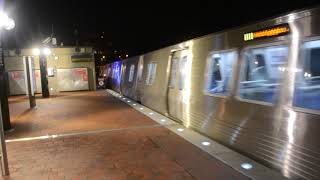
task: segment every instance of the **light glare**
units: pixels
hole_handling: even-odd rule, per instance
[[[44,48],[43,50],[43,54],[48,55],[52,54],[51,53],[51,50],[48,48]]]
[[[40,55],[40,49],[38,48],[34,48],[33,51],[33,55],[37,55],[36,56]]]

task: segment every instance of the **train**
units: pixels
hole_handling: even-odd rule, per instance
[[[251,24],[229,29],[192,39],[150,52],[111,63],[106,65],[104,70],[107,78],[109,88],[140,103],[145,106],[182,124],[271,168],[280,172],[289,179],[320,179],[320,125],[320,6],[306,9],[298,10]]]

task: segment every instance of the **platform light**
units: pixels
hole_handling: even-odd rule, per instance
[[[58,56],[54,56],[54,60],[58,60],[60,58]]]
[[[124,100],[127,98],[122,98]]]
[[[0,27],[6,29],[6,30],[10,30],[14,28],[15,27],[15,23],[13,19],[9,18],[7,14],[3,12],[0,12]]]
[[[162,122],[163,122],[167,121],[164,119],[159,120]]]
[[[128,100],[127,102],[129,103],[132,102]]]
[[[249,170],[253,168],[253,165],[249,163],[242,163],[241,166],[243,169]]]
[[[177,131],[181,132],[185,130],[183,128],[179,128],[178,127]]]
[[[136,106],[136,104],[131,104],[134,106]]]
[[[3,27],[7,30],[10,30],[14,28],[15,27],[15,23],[14,20],[13,20],[9,18],[7,23],[6,26]]]
[[[140,110],[141,110],[145,109],[141,107]]]
[[[51,54],[51,50],[48,48],[44,48],[43,50],[43,54],[48,56],[49,55]]]
[[[207,141],[203,141],[201,144],[205,146],[210,146],[211,143]]]
[[[149,115],[153,115],[155,113],[150,112]]]
[[[40,55],[40,49],[38,48],[34,48],[32,51],[34,56],[35,54],[36,56]]]

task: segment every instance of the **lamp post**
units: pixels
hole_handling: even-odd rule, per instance
[[[33,54],[37,56],[39,56],[40,71],[41,79],[42,97],[44,98],[48,98],[50,96],[48,84],[47,69],[47,55],[48,57],[51,53],[51,50],[48,48],[46,47],[41,49],[37,48],[33,49]]]
[[[15,27],[15,23],[13,19],[9,18],[5,13],[1,12],[0,13],[0,62],[0,91],[1,111],[1,116],[4,130],[9,131],[7,130],[11,130],[10,115],[9,111],[8,98],[8,77],[6,72],[5,71],[5,66],[3,44],[3,30],[10,30],[14,28]]]
[[[4,134],[4,130],[10,130],[11,128],[9,109],[8,100],[8,88],[7,84],[8,80],[7,75],[5,71],[5,67],[3,47],[3,29],[10,30],[14,28],[15,27],[15,23],[13,19],[9,18],[4,12],[0,13],[0,49],[1,56],[0,57],[0,84],[1,88],[0,93],[1,108],[0,109],[0,135],[1,165],[1,169],[2,175],[9,175],[9,171],[7,155],[5,140]]]

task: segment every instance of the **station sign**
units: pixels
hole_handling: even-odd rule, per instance
[[[282,25],[278,25],[266,28],[251,32],[245,33],[243,39],[244,37],[244,41],[251,41],[253,40],[266,38],[282,36],[286,35],[290,33],[290,29],[289,24],[280,24]]]

